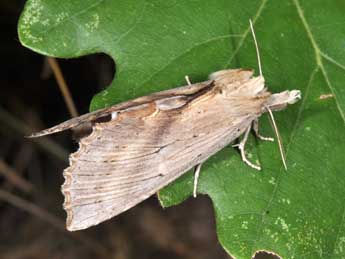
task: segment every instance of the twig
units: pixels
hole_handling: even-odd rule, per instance
[[[96,241],[80,233],[71,232],[67,232],[65,229],[64,222],[54,215],[42,208],[33,203],[30,202],[12,194],[0,188],[0,199],[7,202],[12,205],[33,215],[47,222],[59,230],[66,234],[67,233],[72,237],[76,239],[88,247],[96,253],[104,258],[111,258],[108,249],[103,246]]]
[[[72,117],[76,117],[78,116],[78,112],[77,111],[70,92],[62,73],[58,63],[56,59],[51,57],[47,57],[48,62],[51,68],[52,69],[60,90],[62,94],[69,112]]]
[[[29,182],[25,179],[20,176],[15,170],[8,165],[5,161],[0,158],[0,174],[4,176],[7,180],[19,189],[25,192],[30,193],[34,188],[34,186]]]
[[[67,161],[68,155],[69,153],[61,146],[50,139],[46,137],[44,138],[37,138],[29,140],[32,141],[38,145],[41,148],[46,151],[47,151],[59,159],[63,161]],[[33,131],[32,129],[23,122],[16,118],[11,114],[6,111],[0,107],[0,121],[2,125],[7,125],[14,130],[24,135],[25,136],[30,135]]]

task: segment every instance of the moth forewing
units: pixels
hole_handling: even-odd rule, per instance
[[[162,100],[157,100],[142,108],[139,113],[123,112],[119,113],[115,120],[95,124],[91,135],[81,140],[79,150],[71,156],[70,165],[64,172],[66,181],[62,189],[66,198],[64,206],[68,214],[67,226],[69,230],[78,230],[97,224],[114,216],[132,207],[153,194],[193,167],[205,161],[212,155],[240,136],[261,113],[262,108],[270,95],[262,86],[262,81],[255,78],[249,78],[245,79],[243,74],[249,74],[244,70],[228,71],[232,78],[234,86],[217,83],[216,77],[214,86],[199,94],[195,95],[183,105],[176,105],[176,98],[172,97],[171,102],[166,101],[162,108]],[[242,87],[249,90],[244,93],[238,85],[240,79]],[[168,110],[169,102],[172,106]]]
[[[111,117],[118,112],[126,111],[132,109],[137,109],[142,105],[147,104],[154,101],[166,99],[171,97],[182,96],[189,97],[194,95],[200,92],[204,91],[213,86],[213,79],[208,81],[202,82],[184,86],[159,92],[146,96],[141,97],[128,101],[123,102],[112,106],[94,111],[71,119],[61,123],[53,127],[34,133],[28,137],[34,138],[52,134],[66,130],[71,129],[89,122],[94,122],[102,118],[109,116]]]
[[[48,134],[77,126],[86,122],[93,122],[92,133],[80,140],[78,151],[70,155],[70,166],[64,170],[65,182],[62,187],[62,191],[65,196],[64,208],[67,212],[67,228],[72,231],[86,228],[95,225],[112,217],[134,206],[174,180],[187,171],[207,160],[208,158],[247,131],[264,111],[266,106],[281,107],[292,102],[294,95],[290,94],[272,95],[264,88],[264,80],[262,76],[252,77],[253,72],[248,70],[237,69],[220,71],[211,75],[211,81],[204,82],[162,92],[139,98],[76,118],[33,136]],[[103,122],[97,122],[97,118],[110,115],[109,121]]]

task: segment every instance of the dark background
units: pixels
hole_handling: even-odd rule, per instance
[[[181,205],[166,209],[160,207],[155,196],[115,218],[90,229],[73,233],[66,231],[64,225],[65,213],[62,208],[63,198],[59,188],[63,182],[62,171],[67,165],[68,154],[77,148],[69,133],[63,133],[52,137],[35,140],[24,138],[24,136],[36,131],[56,124],[70,118],[66,105],[45,57],[35,53],[20,44],[17,34],[17,21],[26,1],[2,0],[0,4],[1,33],[0,106],[0,258],[113,258],[117,259],[138,258],[198,258],[202,259],[215,258],[229,258],[217,241],[216,229],[211,201],[206,196],[200,196],[196,199],[191,198]],[[100,54],[71,60],[58,60],[65,79],[68,85],[79,113],[86,113],[92,96],[111,82],[115,71],[115,65],[109,57]],[[273,258],[260,255],[255,258]]]

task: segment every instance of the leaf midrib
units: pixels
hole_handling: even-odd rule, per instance
[[[303,24],[313,47],[315,55],[316,65],[309,79],[304,95],[301,106],[299,107],[298,114],[294,126],[290,135],[289,142],[287,143],[286,156],[288,156],[289,149],[294,137],[296,133],[298,123],[300,120],[301,115],[310,90],[311,83],[314,77],[320,68],[326,81],[328,87],[334,96],[337,108],[339,112],[344,124],[345,124],[345,115],[340,106],[336,96],[335,91],[330,82],[326,71],[323,65],[322,61],[322,57],[323,57],[339,67],[345,70],[345,66],[339,63],[335,60],[331,58],[325,53],[321,51],[313,35],[309,25],[304,15],[303,10],[300,5],[299,0],[291,0],[294,5],[296,6],[297,12]],[[255,251],[254,250],[257,244],[261,239],[260,233],[263,228],[266,216],[265,212],[269,209],[275,197],[280,185],[281,180],[282,178],[280,173],[277,178],[277,182],[273,190],[271,198],[266,207],[261,213],[262,217],[261,222],[258,226],[256,234],[259,238],[254,240],[253,245],[251,251]],[[345,205],[342,210],[343,210],[342,218],[340,223],[334,244],[332,255],[334,255],[335,247],[338,242],[341,227],[345,222]],[[282,171],[282,168],[278,171]]]
[[[335,90],[332,85],[329,79],[326,71],[323,65],[322,58],[322,56],[326,56],[329,57],[326,53],[322,52],[317,43],[309,25],[304,15],[303,9],[302,8],[299,2],[299,0],[292,0],[293,3],[296,7],[299,16],[304,26],[308,36],[314,49],[317,66],[320,67],[321,70],[327,83],[328,88],[329,88],[333,95],[337,106],[337,108],[342,118],[344,125],[345,123],[345,115],[339,104],[339,102],[335,93]],[[333,63],[337,64],[341,68],[345,69],[345,67],[339,63],[332,59]]]

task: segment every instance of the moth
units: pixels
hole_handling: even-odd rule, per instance
[[[259,166],[252,163],[246,158],[245,144],[252,127],[258,137],[265,140],[272,140],[258,135],[258,119],[263,113],[281,110],[300,99],[300,90],[295,90],[272,94],[266,89],[259,60],[260,76],[254,76],[252,70],[240,69],[223,70],[211,74],[208,81],[192,84],[188,81],[186,86],[164,91],[141,97],[77,117],[53,127],[31,135],[31,137],[38,137],[74,128],[91,123],[92,133],[80,139],[78,151],[69,156],[70,166],[63,171],[65,181],[61,188],[65,197],[64,208],[67,213],[67,229],[71,231],[84,229],[109,219],[127,210],[155,193],[189,170],[195,168],[194,195],[201,166],[208,158],[244,134],[243,138],[238,145],[243,161],[253,168],[261,170]]]

